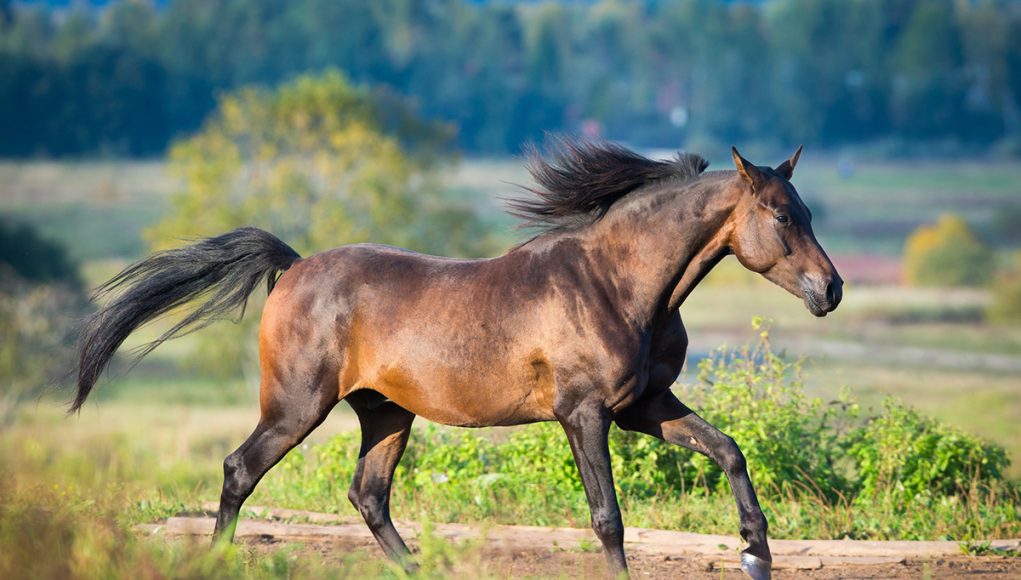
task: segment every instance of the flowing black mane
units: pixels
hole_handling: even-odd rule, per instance
[[[652,182],[670,178],[686,180],[700,175],[708,166],[708,162],[699,155],[691,153],[679,153],[670,161],[651,160],[620,145],[604,141],[581,141],[565,137],[553,137],[543,152],[533,147],[528,153],[527,168],[537,185],[533,188],[522,187],[534,195],[524,199],[513,199],[508,202],[510,213],[525,220],[524,226],[549,231],[592,224],[599,220],[614,203],[636,189]]]

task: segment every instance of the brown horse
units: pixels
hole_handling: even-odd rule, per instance
[[[304,259],[271,234],[249,227],[146,258],[99,288],[99,293],[124,290],[88,321],[80,340],[78,391],[71,410],[78,410],[121,341],[140,325],[198,296],[207,300],[147,349],[243,307],[249,294],[264,277],[271,288],[261,322],[261,418],[252,435],[224,461],[225,477],[214,537],[231,540],[241,506],[264,474],[321,423],[338,401],[347,400],[359,418],[363,440],[349,497],[388,556],[408,563],[409,550],[394,527],[389,514],[389,491],[416,416],[447,425],[474,427],[559,421],[567,434],[590,505],[592,527],[602,543],[613,575],[626,573],[622,520],[613,484],[607,440],[611,422],[695,450],[715,460],[727,474],[738,505],[741,535],[749,545],[742,555],[743,569],[755,579],[771,575],[766,523],[737,444],[685,406],[670,390],[683,365],[688,341],[678,310],[695,285],[727,254],[803,300],[810,313],[820,317],[838,307],[843,282],[812,233],[811,214],[789,181],[801,150],[776,168],[754,166],[732,150],[736,171],[704,172],[707,162],[689,153],[668,162],[649,160],[616,145],[559,140],[546,159],[534,155],[530,170],[538,184],[530,199],[513,202],[515,211],[546,231],[495,259],[461,260],[427,256],[392,247],[362,244],[333,249]]]

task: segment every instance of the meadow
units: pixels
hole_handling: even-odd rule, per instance
[[[824,504],[777,487],[766,506],[777,537],[951,538],[963,541],[1017,534],[1017,482],[1021,474],[1021,347],[1021,328],[992,325],[983,319],[986,291],[924,289],[849,280],[842,308],[824,319],[812,318],[797,299],[745,272],[730,258],[698,288],[681,310],[691,338],[688,366],[680,382],[698,389],[697,367],[715,348],[756,342],[760,331],[751,327],[753,317],[769,317],[771,346],[792,362],[802,357],[803,393],[829,407],[847,389],[859,403],[859,419],[883,413],[883,400],[892,395],[954,430],[975,435],[1003,447],[1015,462],[1005,468],[1006,488],[977,481],[964,494],[966,506],[933,498],[935,504],[910,506],[907,512],[888,509],[881,500],[862,522],[849,499]],[[109,529],[92,526],[94,541],[122,541],[125,527],[191,511],[218,497],[223,457],[245,438],[258,418],[255,377],[221,378],[206,375],[191,362],[199,345],[189,336],[159,349],[129,374],[122,363],[79,417],[63,417],[64,393],[51,393],[24,407],[13,425],[0,432],[0,493],[5,496],[4,526],[31,516],[28,498],[43,498],[70,521],[111,522]],[[859,162],[851,176],[840,176],[835,159],[804,160],[794,182],[818,216],[814,226],[824,246],[836,257],[862,255],[896,258],[909,231],[948,210],[960,213],[991,238],[1003,237],[1003,216],[1021,213],[1021,166],[1007,163],[940,162],[903,164]],[[142,232],[162,216],[175,185],[160,162],[0,163],[0,210],[37,225],[43,234],[66,244],[92,287],[147,250]],[[250,503],[355,514],[344,498],[348,454],[356,452],[354,415],[342,404],[297,452],[267,478]],[[470,486],[456,492],[430,493],[422,482],[399,483],[395,492],[395,514],[407,518],[587,526],[587,516],[580,490],[553,505],[547,495],[510,495],[494,484],[483,494]],[[625,520],[627,524],[733,534],[736,518],[729,496],[686,489],[683,494],[624,495]],[[529,182],[518,160],[468,160],[452,171],[447,187],[478,206],[503,230],[507,246],[523,237],[499,211],[496,195],[514,195],[513,183]],[[421,465],[428,442],[448,442],[453,455],[520,437],[550,438],[549,431],[495,429],[474,440],[418,422],[416,437],[425,445],[410,452],[411,465]],[[141,546],[139,559],[151,558],[153,569],[172,568],[192,558],[189,547],[171,547],[154,558]],[[267,561],[222,554],[239,574],[275,575]],[[158,326],[130,339],[133,346],[158,332]],[[195,576],[204,576],[201,560],[195,560]]]

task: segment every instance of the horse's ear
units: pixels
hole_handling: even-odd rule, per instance
[[[792,178],[793,172],[802,151],[803,146],[800,146],[789,159],[785,161],[775,168],[775,171],[789,181]]]
[[[754,187],[758,186],[765,180],[760,170],[753,164],[749,162],[740,155],[736,147],[732,147],[732,155],[735,166],[738,172],[748,183]]]

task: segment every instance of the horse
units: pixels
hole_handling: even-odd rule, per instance
[[[754,580],[771,577],[767,526],[738,444],[677,399],[671,391],[685,360],[688,338],[678,309],[695,287],[727,254],[802,300],[810,313],[821,318],[839,306],[843,281],[813,234],[811,213],[790,181],[802,149],[774,168],[753,165],[732,148],[734,171],[706,171],[708,163],[697,154],[679,153],[671,160],[652,160],[611,142],[560,138],[542,152],[533,151],[527,166],[536,184],[524,197],[509,201],[511,210],[539,233],[496,258],[466,260],[425,255],[399,248],[369,244],[348,245],[304,258],[272,234],[249,226],[150,256],[122,271],[95,291],[113,298],[84,322],[78,347],[77,390],[70,412],[78,412],[116,350],[133,330],[179,306],[201,299],[179,322],[141,352],[142,357],[164,341],[244,309],[249,294],[265,280],[268,292],[260,325],[260,420],[248,439],[223,461],[224,478],[213,541],[232,542],[241,506],[267,471],[318,426],[341,399],[352,407],[360,422],[361,444],[349,498],[388,557],[413,568],[411,552],[393,525],[389,510],[390,488],[416,417],[459,427],[507,426],[557,420],[566,433],[590,507],[591,523],[614,576],[627,575],[622,517],[615,492],[607,441],[610,426],[641,432],[704,454],[719,464],[729,480],[739,511],[743,570]]]

